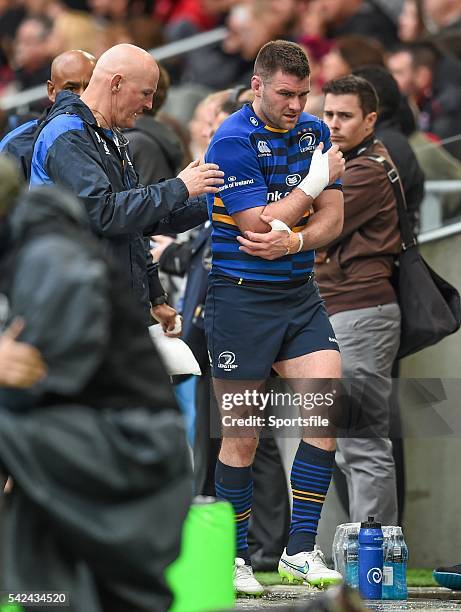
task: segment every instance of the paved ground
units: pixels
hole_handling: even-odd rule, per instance
[[[454,592],[447,589],[437,588],[410,588],[408,601],[372,601],[364,602],[367,608],[376,612],[383,612],[405,610],[416,610],[420,612],[453,611],[461,612],[461,592]],[[295,586],[278,585],[267,587],[267,594],[259,599],[250,599],[238,598],[235,609],[242,610],[260,610],[293,605],[298,605],[314,599],[320,592],[305,586]]]

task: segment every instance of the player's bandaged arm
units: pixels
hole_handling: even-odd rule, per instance
[[[242,236],[236,237],[240,244],[240,250],[250,255],[257,256],[270,261],[286,255],[322,247],[334,240],[342,231],[344,212],[342,191],[335,189],[330,189],[322,192],[313,205],[314,211],[302,232],[291,232],[288,227],[279,220],[275,220],[269,216],[263,215],[261,219],[272,227],[272,231],[265,233],[259,233],[248,231]]]
[[[288,196],[279,201],[269,204],[264,207],[255,207],[232,215],[242,233],[249,231],[261,233],[269,232],[271,228],[259,217],[264,214],[281,221],[290,227],[296,224],[299,220],[312,205],[314,201],[328,185],[338,179],[344,171],[344,159],[336,146],[330,148],[328,152],[323,155],[323,143],[321,143],[314,153],[308,175],[292,191]]]

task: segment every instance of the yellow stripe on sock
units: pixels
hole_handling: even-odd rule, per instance
[[[304,497],[296,495],[293,495],[293,498],[304,501],[310,501],[315,502],[321,504],[323,504],[324,500],[317,499],[308,497]]]
[[[240,522],[247,519],[250,516],[251,512],[251,508],[246,511],[242,513],[238,514],[235,515],[235,518],[236,522]]]
[[[304,495],[308,495],[325,499],[326,494],[322,494],[314,493],[309,491],[299,490],[292,488],[292,491],[296,493],[299,493]]]

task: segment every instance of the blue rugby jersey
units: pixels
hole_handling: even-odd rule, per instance
[[[300,280],[312,271],[315,254],[313,250],[305,251],[270,261],[238,251],[240,245],[236,237],[241,234],[233,218],[233,214],[250,208],[264,206],[286,197],[308,173],[313,153],[319,143],[324,142],[324,152],[331,147],[329,130],[325,123],[316,117],[303,112],[293,130],[276,129],[265,125],[256,115],[250,105],[246,105],[223,122],[212,138],[205,157],[206,162],[217,163],[225,173],[224,182],[217,194],[207,195],[209,215],[213,225],[212,238],[213,265],[212,272],[249,280],[279,281]],[[293,231],[301,231],[308,222],[310,210],[292,227]],[[326,187],[342,189],[338,181]]]

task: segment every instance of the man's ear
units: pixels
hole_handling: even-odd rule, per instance
[[[54,103],[56,98],[55,87],[52,81],[48,79],[47,84],[47,91],[48,97],[52,103]]]
[[[112,77],[111,82],[111,89],[112,93],[116,94],[119,90],[120,88],[120,84],[122,79],[121,75],[117,74]]]
[[[377,114],[376,112],[372,112],[367,115],[366,115],[365,119],[367,131],[372,132],[374,129],[377,118]]]
[[[256,97],[260,97],[262,92],[262,80],[260,76],[258,75],[253,75],[251,81],[251,88],[254,92]]]

